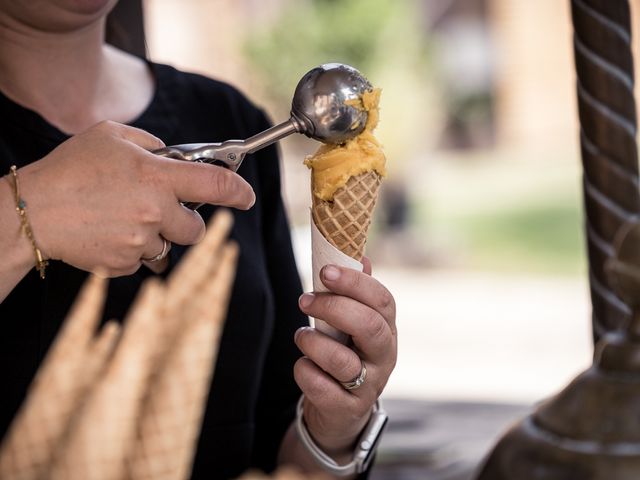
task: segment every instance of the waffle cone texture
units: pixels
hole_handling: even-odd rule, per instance
[[[381,176],[376,171],[370,171],[349,178],[345,185],[337,190],[332,201],[321,200],[312,194],[312,217],[316,226],[325,239],[340,251],[353,258],[360,261],[364,255],[368,232],[382,180]]]

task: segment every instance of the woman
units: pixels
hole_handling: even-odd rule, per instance
[[[103,43],[105,18],[115,0],[55,0],[32,2],[0,1],[0,174],[7,174],[0,184],[0,379],[0,432],[5,432],[35,372],[88,271],[102,268],[112,277],[104,318],[122,318],[142,281],[149,275],[166,272],[203,233],[203,219],[180,205],[179,200],[212,204],[198,210],[207,219],[218,204],[237,208],[232,236],[240,244],[241,256],[193,473],[194,478],[231,478],[252,466],[271,471],[277,464],[294,463],[311,472],[322,468],[293,428],[295,405],[302,391],[305,426],[318,447],[341,464],[350,461],[358,437],[370,418],[372,409],[396,361],[395,308],[391,294],[370,275],[370,265],[365,261],[365,273],[333,267],[324,268],[323,279],[332,294],[302,294],[293,258],[285,213],[282,205],[277,154],[274,146],[245,159],[238,175],[216,166],[182,162],[159,157],[148,152],[165,144],[199,142],[209,139],[245,138],[269,126],[265,116],[234,89],[219,82],[134,58]],[[353,350],[305,326],[308,314],[323,319],[353,336]],[[27,218],[17,215],[10,166],[14,164]],[[43,280],[33,268],[36,249],[48,263]],[[351,391],[342,386],[361,375],[364,364],[368,372],[364,384]],[[35,244],[22,232],[21,221],[30,224]]]

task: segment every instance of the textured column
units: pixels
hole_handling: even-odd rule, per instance
[[[579,113],[581,128],[580,139],[584,173],[584,193],[594,333],[596,339],[606,332],[624,327],[630,317],[630,309],[612,290],[604,271],[605,261],[613,255],[612,240],[619,226],[640,214],[640,196],[638,188],[638,170],[636,136],[636,115],[633,91],[633,60],[631,50],[630,14],[628,0],[571,0],[574,30],[574,43]]]

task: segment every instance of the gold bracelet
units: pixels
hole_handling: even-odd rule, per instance
[[[20,196],[17,168],[14,164],[10,170],[13,178],[13,182],[8,182],[11,184],[15,198],[16,210],[20,216],[21,228],[24,233],[31,243],[35,257],[35,266],[39,273],[41,279],[45,279],[45,270],[48,265],[48,261],[44,260],[41,252],[36,243],[33,232],[28,219],[26,211],[26,203]]]

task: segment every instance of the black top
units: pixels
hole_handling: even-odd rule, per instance
[[[220,349],[195,463],[193,478],[234,478],[250,467],[272,470],[283,435],[293,418],[295,403],[301,393],[293,380],[292,367],[300,354],[293,342],[294,330],[309,322],[296,306],[301,287],[293,256],[287,221],[280,193],[279,161],[276,147],[270,147],[246,158],[239,172],[253,187],[257,197],[255,206],[247,212],[234,212],[235,222],[231,236],[240,246],[238,269]],[[26,390],[87,274],[64,263],[55,261],[50,264],[44,282],[33,269],[0,305],[0,436],[4,434],[25,396]],[[154,98],[144,113],[131,124],[158,136],[168,145],[246,138],[269,127],[266,117],[231,86],[197,75],[180,72],[169,66],[149,64],[157,82]],[[43,157],[68,137],[34,112],[18,105],[0,94],[0,175],[7,174],[11,165],[23,166]],[[143,267],[136,274],[111,280],[104,318],[123,318],[141,283],[151,272]],[[175,245],[171,252],[172,261],[178,261],[186,249]],[[210,205],[198,209],[206,220],[214,210]]]

